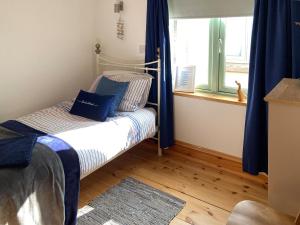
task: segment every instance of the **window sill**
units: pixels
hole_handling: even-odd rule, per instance
[[[238,98],[236,97],[226,96],[215,94],[209,93],[205,93],[197,92],[193,93],[179,92],[178,91],[174,92],[174,95],[177,96],[192,98],[201,99],[212,101],[219,102],[227,104],[231,104],[235,105],[246,106],[247,104],[247,100],[246,100],[242,102],[238,101]]]

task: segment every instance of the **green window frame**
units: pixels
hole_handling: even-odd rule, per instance
[[[236,95],[236,88],[226,87],[225,84],[225,56],[226,26],[224,22],[223,22],[221,18],[211,18],[209,26],[210,26],[209,51],[209,68],[208,81],[208,85],[199,85],[194,88],[198,92],[204,92],[215,93],[225,95]]]
[[[208,81],[208,85],[200,85],[196,86],[195,91],[216,93],[228,95],[236,95],[236,89],[227,87],[225,85],[225,46],[224,44],[226,39],[225,32],[225,25],[220,18],[211,18],[209,26],[210,29],[209,34],[210,34],[209,41],[209,68]]]
[[[231,83],[233,78],[226,77],[232,75],[229,73],[236,73],[233,71],[238,70],[235,72],[249,76],[245,70],[249,69],[248,68],[247,62],[249,59],[249,53],[250,49],[249,42],[249,32],[252,32],[246,28],[245,33],[247,39],[245,41],[245,49],[243,49],[240,56],[234,56],[227,55],[227,60],[225,51],[226,45],[226,29],[231,31],[232,27],[226,28],[227,18],[202,18],[207,20],[209,28],[208,33],[205,30],[205,35],[209,35],[208,44],[208,50],[207,52],[208,56],[207,64],[208,68],[207,75],[208,81],[206,84],[196,85],[195,90],[197,92],[206,92],[216,94],[236,96],[236,92],[237,88],[232,83],[233,87],[227,86],[225,85],[225,81]],[[170,31],[174,38],[171,42],[175,44],[172,48],[172,51],[176,52],[176,41],[179,34],[178,31],[178,20],[186,20],[184,19],[175,19],[170,21],[171,27]],[[243,90],[247,93],[247,90],[245,84],[246,77],[235,78],[242,83],[243,82],[244,86],[242,86]],[[173,71],[175,71],[176,66],[177,62],[178,64],[176,55],[172,55],[172,60],[174,63]],[[239,71],[239,66],[241,66],[241,71]],[[231,67],[236,70],[231,71]],[[244,20],[249,23],[248,19]],[[230,68],[228,71],[226,67]],[[198,72],[196,75],[199,76]],[[229,34],[232,36],[232,33]]]

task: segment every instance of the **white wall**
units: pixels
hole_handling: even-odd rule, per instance
[[[28,0],[24,1],[14,0],[0,0],[0,121],[11,119],[16,117],[53,104],[59,101],[72,98],[76,95],[80,88],[86,88],[91,83],[94,72],[95,74],[94,55],[93,53],[96,34],[96,9],[96,0]]]
[[[211,101],[181,97],[175,96],[175,131],[176,139],[182,141],[195,145],[222,152],[230,155],[242,157],[242,148],[244,128],[245,112],[245,107],[241,106],[219,103]],[[126,37],[124,41],[118,40],[115,33],[116,24],[118,16],[113,13],[113,2],[110,0],[101,0],[98,4],[98,19],[97,17],[98,26],[97,38],[103,45],[104,53],[114,56],[125,57],[129,59],[143,59],[145,55],[138,53],[139,45],[145,44],[146,16],[146,0],[124,0],[125,6],[125,11],[123,17],[126,24]]]
[[[188,143],[198,146],[204,147],[212,150],[216,150],[233,156],[242,157],[242,152],[244,129],[245,115],[246,107],[206,100],[189,98],[177,96],[175,98],[175,127],[176,139]]]
[[[146,14],[147,4],[146,0],[124,0],[124,11],[121,16],[125,22],[125,39],[123,40],[118,39],[116,33],[117,26],[116,24],[119,18],[119,14],[115,14],[113,10],[114,5],[114,1],[108,0],[98,0],[97,23],[97,39],[102,45],[104,53],[116,57],[125,58],[131,60],[137,60],[141,59],[144,60],[144,54],[139,52],[140,45],[145,45],[146,19]]]

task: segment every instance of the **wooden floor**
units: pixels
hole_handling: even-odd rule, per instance
[[[198,152],[177,146],[164,152],[164,156],[160,158],[157,154],[155,143],[147,141],[141,144],[126,153],[81,181],[80,204],[81,208],[97,196],[104,192],[109,188],[118,183],[123,179],[127,177],[133,177],[155,188],[168,193],[186,201],[186,205],[179,215],[172,221],[171,225],[218,225],[225,224],[230,213],[235,204],[243,200],[255,200],[264,203],[267,201],[267,187],[266,178],[262,177],[254,177],[241,173],[241,164],[204,153]]]

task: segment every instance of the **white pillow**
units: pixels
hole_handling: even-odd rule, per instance
[[[153,77],[148,74],[137,73],[130,71],[106,71],[96,79],[89,90],[89,92],[95,92],[99,82],[103,76],[115,81],[124,82],[130,82],[128,89],[119,107],[118,111],[135,111],[145,106],[147,102],[152,82]]]

